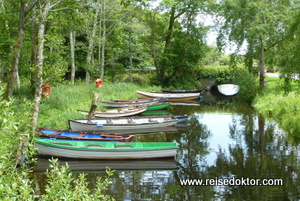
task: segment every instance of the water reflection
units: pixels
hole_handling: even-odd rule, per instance
[[[200,107],[186,106],[172,106],[171,110],[172,114],[189,114],[186,129],[178,129],[178,132],[152,135],[141,135],[137,136],[138,141],[176,141],[180,146],[177,157],[177,170],[153,170],[117,171],[112,179],[112,184],[107,193],[111,195],[118,200],[296,200],[300,199],[300,179],[299,175],[300,161],[300,146],[289,141],[288,136],[280,129],[276,123],[268,121],[254,112],[251,108],[244,106],[208,106],[204,105]],[[216,179],[246,178],[255,179],[283,179],[283,185],[277,186],[252,186],[238,185],[224,186],[208,185],[204,186],[180,185],[180,179]],[[104,172],[92,172],[87,175],[88,181],[94,181],[97,176],[104,176]]]

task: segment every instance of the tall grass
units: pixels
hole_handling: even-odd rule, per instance
[[[266,117],[271,118],[278,122],[281,127],[291,135],[296,137],[300,137],[300,126],[299,122],[300,122],[300,92],[298,83],[296,81],[292,81],[292,85],[291,88],[292,92],[285,93],[284,88],[284,81],[278,78],[267,78],[267,82],[265,91],[261,94],[255,98],[253,105],[259,113],[263,114]]]
[[[142,86],[130,83],[120,82],[122,83],[104,83],[102,87],[98,88],[93,84],[78,83],[75,85],[63,84],[59,84],[51,87],[51,93],[49,97],[44,97],[41,104],[38,125],[39,127],[43,127],[61,129],[68,129],[68,119],[85,118],[86,116],[77,112],[78,109],[89,110],[92,102],[93,94],[95,92],[99,94],[99,102],[98,109],[103,109],[105,108],[101,105],[101,101],[112,101],[116,99],[136,99],[137,97],[136,91],[140,90],[144,91],[159,90],[159,87],[155,86]]]

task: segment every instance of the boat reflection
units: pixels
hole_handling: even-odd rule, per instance
[[[176,160],[172,158],[162,159],[140,160],[81,160],[63,159],[59,159],[59,167],[65,166],[67,163],[70,171],[88,172],[93,171],[105,171],[107,167],[113,170],[131,171],[132,170],[177,170],[178,168]],[[42,173],[47,171],[51,169],[50,166],[50,158],[39,157],[34,168],[34,172],[38,173]]]

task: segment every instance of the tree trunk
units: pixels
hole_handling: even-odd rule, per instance
[[[75,33],[76,32],[72,31],[70,33],[70,47],[71,63],[71,84],[73,84],[74,86],[75,80],[75,74],[76,70],[75,65]]]
[[[51,7],[50,4],[50,0],[45,1],[45,6],[40,14],[41,16],[38,33],[38,45],[36,72],[36,76],[37,80],[36,81],[36,85],[34,97],[34,104],[33,111],[32,126],[33,132],[35,132],[37,125],[37,123],[39,111],[41,99],[42,91],[43,78],[42,77],[43,71],[44,51],[43,53],[44,48],[45,36],[45,25],[47,17],[48,14]]]
[[[171,45],[171,40],[173,32],[173,30],[175,20],[181,15],[175,16],[176,6],[175,4],[171,9],[171,11],[170,16],[168,29],[167,34],[165,38],[165,44],[163,56],[162,60],[160,63],[159,68],[157,72],[158,73],[157,76],[160,81],[162,86],[164,86],[165,72],[165,68],[167,64],[167,58],[166,58],[168,54],[170,45]],[[183,14],[182,12],[181,16]]]
[[[15,89],[16,83],[18,76],[19,62],[20,58],[20,54],[22,46],[23,37],[24,33],[24,24],[26,20],[25,7],[25,2],[21,2],[20,5],[20,10],[18,26],[18,32],[16,41],[13,49],[14,49],[11,67],[11,69],[8,75],[8,82],[5,94],[4,93],[3,99],[8,99],[12,97],[14,89]]]
[[[265,50],[264,45],[262,40],[261,42],[260,54],[260,58],[259,69],[260,69],[259,82],[262,89],[264,89],[265,85]]]
[[[35,89],[35,84],[37,79],[36,77],[36,73],[34,70],[36,69],[37,59],[37,13],[35,8],[33,12],[33,16],[32,18],[31,37],[31,43],[32,47],[31,52],[31,87],[30,85],[31,91],[31,93],[34,97]]]
[[[94,48],[95,39],[97,27],[98,18],[100,9],[100,7],[101,6],[97,6],[95,15],[93,25],[92,33],[89,39],[89,45],[87,54],[86,67],[86,83],[87,85],[90,81],[90,74],[89,70],[92,68],[90,68],[92,61],[91,63],[92,57],[92,56]],[[98,5],[100,4],[99,0],[98,2]]]
[[[132,73],[133,66],[132,59],[132,32],[131,28],[132,22],[132,14],[130,10],[130,23],[129,38],[129,51],[130,55],[129,59],[130,67],[130,80],[131,84],[133,82]]]
[[[102,36],[101,36],[99,45],[101,46],[101,51],[99,50],[101,52],[100,56],[99,61],[101,61],[100,64],[100,69],[99,67],[100,74],[100,78],[103,79],[104,75],[105,56],[106,36],[106,14],[105,16],[106,10],[105,1],[103,0],[102,2],[101,11],[101,15],[102,31],[100,31]]]

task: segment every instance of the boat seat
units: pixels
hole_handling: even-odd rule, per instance
[[[117,149],[124,148],[134,148],[130,145],[117,145],[115,148]]]
[[[86,148],[103,148],[103,146],[102,145],[94,144],[95,145],[91,144],[89,145],[87,145]]]
[[[128,123],[132,124],[136,124],[136,123],[135,120],[134,122],[132,118],[128,118]]]
[[[107,124],[113,124],[113,122],[109,117],[106,121]]]

